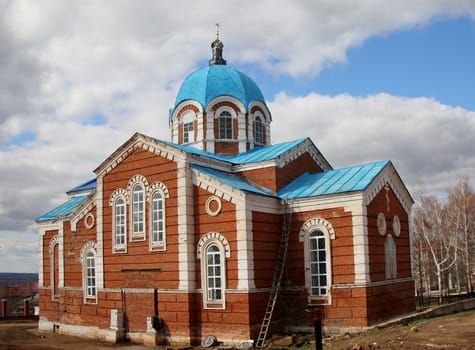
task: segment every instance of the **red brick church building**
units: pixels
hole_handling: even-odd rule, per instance
[[[312,331],[312,314],[305,311],[317,306],[322,309],[324,331],[332,332],[357,330],[414,310],[414,286],[411,270],[408,218],[413,200],[392,163],[386,160],[334,170],[309,137],[278,144],[271,144],[271,113],[259,88],[251,78],[226,64],[222,56],[222,44],[219,38],[212,43],[213,55],[208,66],[193,73],[183,82],[169,116],[171,142],[136,133],[94,169],[95,178],[67,192],[68,198],[65,203],[38,218],[40,249],[39,267],[40,329],[116,342],[125,338],[144,343],[197,344],[210,334],[225,345],[257,340],[261,329],[271,332]]]

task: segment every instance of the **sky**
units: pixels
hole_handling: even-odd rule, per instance
[[[66,191],[94,177],[93,170],[135,132],[169,141],[168,115],[181,83],[192,72],[207,65],[216,31],[215,23],[220,22],[220,38],[224,45],[223,56],[230,65],[250,76],[262,90],[272,114],[271,136],[273,144],[309,136],[335,169],[390,158],[411,192],[421,188],[432,194],[445,193],[463,175],[474,176],[475,166],[475,2],[466,0],[409,0],[387,1],[365,0],[298,0],[280,1],[270,0],[252,1],[126,1],[0,0],[0,272],[38,272],[38,234],[34,219],[67,200]]]

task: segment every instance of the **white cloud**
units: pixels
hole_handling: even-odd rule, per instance
[[[414,186],[422,178],[429,191],[440,192],[455,184],[456,177],[463,174],[469,175],[475,173],[475,155],[470,145],[475,144],[475,112],[444,105],[432,99],[424,98],[407,98],[381,94],[364,97],[341,95],[333,97],[319,95],[314,93],[301,97],[290,97],[281,92],[270,105],[273,114],[274,124],[273,134],[275,142],[302,137],[302,131],[313,140],[334,167],[348,166],[378,160],[391,159],[407,184]]]
[[[379,1],[294,1],[278,2],[267,0],[246,5],[241,1],[160,2],[154,1],[77,2],[54,0],[44,1],[0,0],[0,117],[0,230],[34,231],[33,219],[63,201],[66,190],[92,177],[92,170],[116,148],[137,131],[163,139],[169,139],[168,114],[181,81],[192,71],[210,59],[210,41],[214,39],[214,22],[221,21],[226,60],[230,64],[249,63],[275,74],[296,77],[317,75],[323,65],[345,61],[348,48],[359,45],[369,37],[426,24],[436,16],[456,16],[466,12],[474,18],[475,5],[466,1],[440,0],[383,2]],[[383,158],[392,158],[406,181],[422,176],[439,191],[452,177],[456,166],[462,173],[473,173],[475,162],[467,144],[473,144],[473,114],[465,110],[447,107],[428,99],[406,99],[382,94],[363,98],[342,95],[333,98],[313,94],[301,97],[290,97],[283,93],[270,104],[274,118],[273,130],[274,142],[309,135],[336,167]],[[32,139],[14,146],[8,140],[24,133],[31,133]],[[97,114],[104,116],[105,124],[88,126],[88,122]]]

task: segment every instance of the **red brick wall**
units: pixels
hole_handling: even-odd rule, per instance
[[[253,182],[270,189],[275,192],[279,190],[305,172],[314,173],[321,172],[321,169],[309,155],[306,153],[282,167],[283,168],[273,167],[263,168],[254,170],[244,171],[239,174],[241,174]]]
[[[64,222],[63,241],[64,245],[64,249],[63,253],[64,257],[64,285],[67,287],[78,287],[82,288],[82,267],[80,259],[80,252],[85,243],[91,241],[96,243],[96,233],[97,229],[95,225],[89,229],[85,227],[84,218],[77,222],[76,228],[76,232],[71,232],[71,226],[69,221]],[[91,212],[94,216],[96,223],[97,221],[96,208],[94,207]]]
[[[237,260],[237,246],[235,205],[221,198],[221,210],[219,214],[215,216],[208,215],[205,208],[207,200],[212,194],[196,186],[194,188],[195,200],[194,204],[195,232],[195,247],[197,247],[201,237],[210,232],[218,232],[226,237],[230,245],[231,253],[231,257],[226,259],[226,278],[227,288],[236,288],[238,283]],[[198,288],[201,288],[201,261],[197,260],[196,268],[197,284]]]
[[[141,149],[137,149],[133,152],[120,164],[104,177],[103,196],[104,218],[104,286],[108,288],[176,288],[178,284],[177,196],[176,163]],[[137,174],[141,174],[147,178],[149,185],[156,181],[161,181],[166,185],[170,193],[170,198],[165,199],[166,211],[166,252],[149,252],[150,214],[150,202],[146,202],[146,239],[142,241],[127,242],[127,254],[112,253],[112,208],[109,204],[110,196],[117,187],[126,189],[130,179]],[[135,270],[151,269],[161,269],[161,272],[124,272],[123,270]],[[130,233],[130,202],[127,206],[127,226],[128,236]]]
[[[279,215],[256,212],[252,212],[252,218],[253,236],[254,240],[253,244],[254,250],[254,259],[255,273],[254,271],[255,284],[257,288],[267,288],[271,286],[274,272],[282,227],[282,217]]]
[[[239,152],[239,146],[237,141],[233,142],[220,142],[216,141],[215,144],[215,149],[214,153],[224,155],[231,155],[238,154]]]
[[[303,224],[308,220],[315,217],[319,217],[323,218],[331,223],[335,231],[336,238],[330,241],[331,246],[332,280],[332,284],[350,283],[354,283],[354,266],[353,237],[352,216],[351,212],[345,212],[343,208],[329,209],[309,212],[297,213],[293,214],[292,221],[291,239],[289,244],[286,268],[287,274],[290,276],[289,283],[302,286],[305,284],[304,263],[304,243],[299,241],[298,236]]]
[[[411,312],[415,310],[414,287],[414,281],[405,281],[378,286],[370,287],[367,292],[368,302],[368,321],[369,325],[375,324],[381,321],[400,315]]]
[[[354,283],[354,266],[352,214],[341,208],[330,209],[299,213],[294,213],[292,217],[291,232],[282,284],[281,296],[278,300],[273,317],[276,323],[272,325],[272,331],[283,331],[285,326],[312,326],[312,313],[305,312],[308,307],[307,293],[305,287],[305,270],[304,243],[299,241],[299,231],[307,220],[316,217],[324,218],[331,223],[335,231],[336,239],[331,241],[332,284]],[[253,224],[255,269],[255,280],[257,288],[267,288],[271,286],[282,227],[282,216],[253,212]],[[328,307],[328,319],[325,324],[348,326],[354,326],[353,317],[358,325],[366,322],[362,307],[366,304],[366,298],[359,295],[360,290],[343,294],[341,289],[332,290],[332,300],[337,302]],[[268,299],[268,292],[250,294],[250,310],[252,310],[250,317],[252,337],[256,339]],[[359,316],[363,320],[358,320]]]
[[[397,278],[411,277],[410,258],[410,250],[409,227],[408,216],[391,189],[388,193],[389,203],[389,212],[388,209],[388,204],[386,196],[386,190],[383,188],[372,201],[368,206],[367,210],[368,220],[368,236],[370,263],[370,275],[371,281],[381,281],[386,280],[384,244],[387,236],[381,236],[378,231],[377,224],[377,215],[381,212],[386,216],[387,234],[391,234],[394,240],[396,246],[397,266]],[[392,227],[392,220],[395,215],[399,215],[401,226],[401,233],[399,237],[395,236]]]

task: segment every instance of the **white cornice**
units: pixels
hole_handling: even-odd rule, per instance
[[[247,113],[247,109],[242,102],[237,99],[233,97],[228,95],[223,95],[225,96],[219,96],[209,101],[207,105],[205,108],[206,113],[214,112],[213,111],[213,107],[217,104],[221,103],[222,102],[228,102],[233,104],[237,107],[238,107],[240,112],[243,113]]]
[[[181,102],[174,108],[172,115],[170,117],[169,123],[171,124],[172,121],[177,117],[184,107],[188,105],[192,105],[198,109],[198,113],[201,114],[203,113],[203,106],[198,102],[194,100],[185,100]]]
[[[198,169],[191,169],[192,176],[192,180],[193,184],[217,196],[218,197],[235,204],[239,203],[243,203],[245,199],[245,193],[242,191],[235,188],[199,171]]]
[[[137,149],[141,148],[147,151],[168,159],[174,161],[180,159],[184,160],[187,156],[186,152],[180,150],[158,140],[139,133],[136,133],[121,146],[94,170],[97,176],[104,176],[118,165],[130,154]]]
[[[413,203],[413,200],[411,196],[391,162],[390,162],[376,178],[364,192],[364,203],[367,207],[371,202],[386,184],[389,185],[401,204],[405,211],[409,214]]]
[[[96,206],[96,191],[94,190],[88,197],[85,201],[84,201],[70,214],[71,220],[71,231],[75,232],[76,230],[76,225],[85,215],[91,211],[94,206]]]

